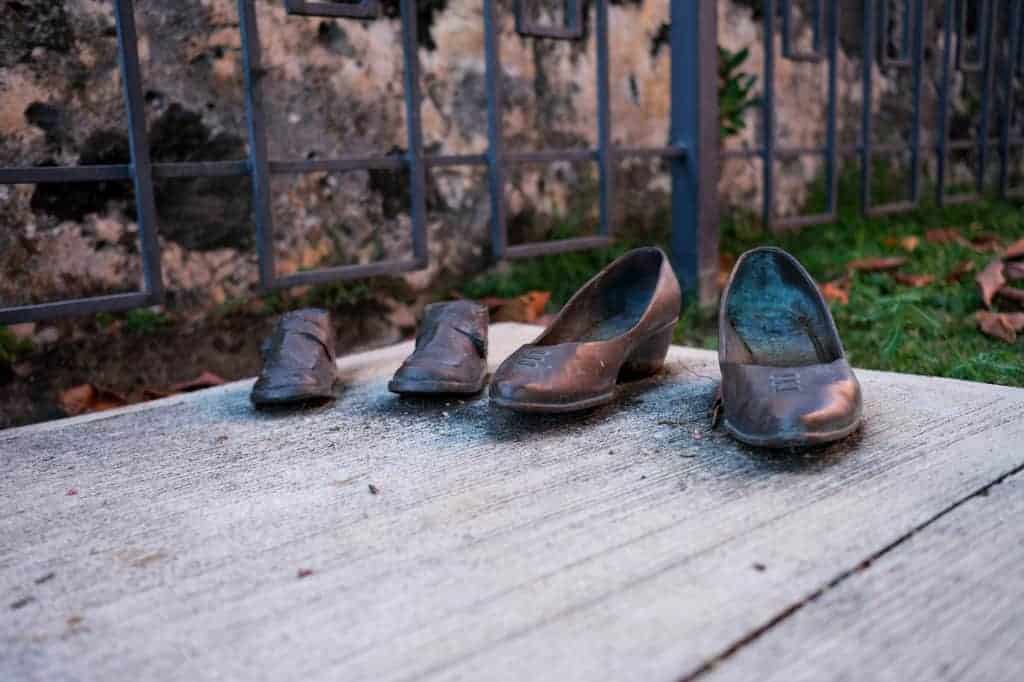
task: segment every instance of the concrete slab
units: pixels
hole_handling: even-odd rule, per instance
[[[1024,389],[862,371],[867,419],[863,433],[832,447],[800,454],[762,452],[740,446],[709,426],[707,415],[718,376],[714,353],[673,347],[668,373],[624,388],[617,404],[575,417],[522,417],[491,409],[485,399],[441,402],[401,399],[386,392],[386,379],[412,348],[409,343],[340,360],[348,386],[334,405],[309,411],[258,414],[247,403],[248,381],[124,410],[0,432],[0,680],[234,679],[387,680],[672,680],[727,668],[757,635],[780,625],[797,608],[880,553],[901,551],[906,540],[997,480],[1024,468]],[[539,332],[533,326],[497,325],[491,330],[492,366]]]

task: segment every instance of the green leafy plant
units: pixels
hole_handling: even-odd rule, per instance
[[[171,325],[172,321],[166,314],[143,308],[129,311],[124,318],[124,329],[130,333],[140,335],[148,335],[156,333],[162,329]]]
[[[735,52],[719,46],[719,114],[722,140],[743,132],[746,126],[745,115],[747,110],[758,105],[760,99],[752,94],[758,78],[743,71],[743,67],[749,56],[749,47]]]
[[[7,327],[0,327],[0,366],[4,366],[11,365],[18,361],[20,357],[32,351],[33,346],[30,340],[22,340],[17,337]]]

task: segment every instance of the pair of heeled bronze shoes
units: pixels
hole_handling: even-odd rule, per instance
[[[738,260],[722,298],[719,319],[719,354],[724,425],[738,440],[761,447],[789,447],[817,444],[840,439],[858,428],[861,418],[860,386],[847,362],[832,316],[814,281],[794,257],[778,249],[766,247],[749,251]],[[573,412],[612,402],[618,382],[655,374],[664,364],[681,307],[680,288],[667,257],[656,247],[633,250],[613,262],[582,287],[534,342],[515,351],[495,372],[488,390],[492,404],[521,412],[554,413]],[[467,300],[428,305],[417,335],[415,349],[389,382],[389,390],[404,394],[475,394],[486,383],[488,314],[485,308]],[[286,315],[265,352],[265,361],[282,359],[291,370],[275,375],[265,369],[253,390],[256,405],[289,402],[294,396],[319,397],[329,393],[328,372],[318,369],[327,361],[333,371],[333,346],[327,328],[311,325],[311,318],[326,320],[326,312],[299,311]],[[289,384],[298,389],[289,395]]]

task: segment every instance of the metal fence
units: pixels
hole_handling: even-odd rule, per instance
[[[776,49],[765,49],[761,109],[762,143],[756,147],[723,151],[722,160],[760,158],[762,165],[762,224],[774,229],[796,228],[836,220],[838,201],[838,157],[854,156],[860,164],[860,203],[863,213],[876,217],[919,207],[922,193],[922,162],[926,154],[935,154],[935,202],[939,205],[975,201],[987,190],[986,177],[993,151],[999,152],[997,192],[1001,197],[1024,196],[1024,188],[1010,187],[1011,150],[1024,145],[1024,137],[1013,132],[1017,80],[1024,74],[1024,2],[1020,0],[933,0],[942,14],[939,32],[928,30],[928,0],[867,0],[861,4],[861,120],[857,143],[840,146],[837,137],[837,78],[840,14],[843,4],[837,0],[761,0],[764,44],[773,45],[780,32],[780,59],[825,64],[827,97],[824,146],[816,147],[780,147],[777,143],[776,98]],[[818,214],[779,217],[776,210],[776,162],[806,155],[820,156],[824,161],[825,210]],[[905,143],[878,144],[874,143],[873,88],[876,72],[891,73],[910,70],[910,121]],[[954,76],[980,79],[979,110],[973,138],[951,139],[951,104]],[[903,199],[875,204],[872,197],[872,169],[876,158],[908,155],[908,178]],[[927,76],[924,58],[927,44],[937,48],[937,106],[932,148],[922,145],[922,86]],[[973,192],[949,192],[949,160],[952,152],[975,152]],[[811,26],[811,49],[797,49],[795,11],[797,5]],[[998,124],[998,138],[991,137],[993,123]]]
[[[446,166],[485,166],[489,172],[491,253],[495,259],[524,257],[605,246],[612,240],[610,216],[614,200],[613,163],[627,157],[667,158],[672,173],[673,256],[687,289],[697,290],[700,270],[712,282],[715,267],[714,244],[698,240],[698,232],[715,237],[715,206],[701,190],[701,179],[713,177],[713,155],[702,160],[700,149],[715,150],[717,123],[714,77],[716,55],[714,42],[697,38],[715,34],[714,1],[671,0],[672,111],[670,140],[660,148],[624,148],[612,146],[609,100],[609,51],[608,0],[592,1],[597,69],[598,127],[597,148],[524,151],[505,150],[502,141],[502,88],[498,2],[483,0],[485,30],[488,148],[485,154],[428,156],[424,152],[420,120],[420,95],[416,0],[400,1],[407,137],[407,150],[403,156],[352,156],[323,160],[279,161],[268,158],[261,88],[260,37],[253,0],[238,0],[250,155],[247,161],[175,163],[151,163],[147,140],[133,0],[114,0],[119,56],[129,127],[131,164],[119,165],[33,168],[0,168],[0,183],[88,182],[129,179],[134,183],[143,271],[142,288],[139,292],[0,308],[0,324],[127,309],[161,303],[164,293],[152,179],[226,176],[251,177],[260,284],[264,290],[397,273],[424,268],[428,262],[425,175],[430,169]],[[384,169],[408,172],[410,179],[412,258],[303,271],[283,277],[275,275],[270,179],[273,174],[350,171],[358,169]],[[504,195],[505,171],[510,164],[593,160],[599,168],[600,223],[597,235],[564,240],[508,245]],[[532,18],[530,0],[515,0],[516,31],[539,40],[578,40],[584,36],[584,5],[581,0],[567,0],[564,25],[540,25]],[[282,0],[290,14],[372,21],[380,15],[379,0]],[[702,65],[711,79],[699,78]]]
[[[665,159],[671,172],[671,253],[684,287],[707,305],[716,297],[719,161],[749,157],[762,160],[762,223],[777,230],[830,221],[837,217],[839,155],[859,157],[862,209],[871,216],[909,209],[920,204],[922,157],[933,152],[937,163],[936,198],[939,204],[974,200],[985,190],[986,171],[994,149],[1000,158],[998,190],[1004,196],[1020,192],[1009,186],[1011,149],[1024,145],[1024,137],[1013,133],[1015,86],[1024,71],[1024,0],[943,0],[939,50],[938,110],[933,150],[923,147],[921,127],[925,45],[931,35],[926,24],[927,0],[868,0],[862,3],[862,115],[857,144],[840,145],[837,120],[837,76],[841,3],[837,0],[760,0],[765,49],[762,97],[760,103],[761,142],[753,148],[719,151],[717,44],[717,3],[713,0],[667,0],[670,8],[671,102],[669,139],[659,148],[624,148],[613,145],[609,97],[609,0],[566,0],[561,25],[539,25],[530,10],[536,0],[513,0],[517,33],[538,40],[579,40],[593,14],[598,122],[596,148],[517,151],[504,149],[502,133],[503,91],[499,26],[503,9],[496,0],[482,0],[485,34],[488,149],[483,154],[427,155],[422,144],[416,0],[400,0],[407,148],[403,156],[350,156],[325,160],[286,161],[269,159],[261,90],[260,39],[253,0],[238,0],[250,157],[238,162],[150,163],[132,0],[113,0],[132,163],[123,165],[0,168],[0,184],[131,180],[135,187],[143,281],[139,292],[0,308],[0,324],[127,309],[160,303],[163,295],[153,178],[244,176],[251,178],[260,285],[264,290],[412,271],[428,265],[425,174],[445,165],[486,167],[491,208],[490,243],[493,259],[524,257],[605,246],[612,240],[611,210],[615,202],[614,165],[628,156]],[[380,169],[408,172],[412,239],[411,258],[304,271],[279,278],[275,272],[270,180],[272,175]],[[511,164],[594,161],[599,171],[599,225],[597,235],[557,241],[509,245],[504,192],[506,170]],[[827,95],[824,145],[790,149],[777,143],[775,59],[824,64]],[[825,210],[817,214],[779,217],[776,211],[776,161],[804,155],[819,155],[825,163]],[[872,97],[876,65],[884,70],[910,71],[912,104],[909,134],[900,144],[874,144]],[[973,139],[950,139],[950,100],[954,71],[981,77],[980,121]],[[880,156],[909,154],[909,177],[904,200],[873,204],[870,188],[873,161]],[[373,21],[382,13],[378,0],[280,0],[291,14]],[[949,153],[973,149],[977,154],[974,192],[950,194],[947,190]],[[811,31],[810,48],[798,47],[796,12]],[[991,120],[998,122],[999,137],[991,139]],[[773,48],[780,32],[781,50]]]

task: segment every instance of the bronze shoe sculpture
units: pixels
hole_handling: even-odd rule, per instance
[[[417,334],[414,351],[404,362],[387,386],[391,392],[402,394],[472,394],[481,391],[486,380],[487,360],[487,338],[489,319],[488,308],[470,301],[453,301],[427,305]]]
[[[658,248],[641,248],[629,252],[603,269],[576,293],[536,341],[519,349],[503,362],[495,373],[489,390],[492,404],[522,412],[561,413],[587,409],[612,401],[619,378],[639,378],[657,372],[663,365],[680,312],[681,296],[678,282],[666,255]]]
[[[761,247],[744,253],[735,265],[722,297],[719,315],[719,352],[723,424],[736,439],[754,446],[777,448],[813,445],[841,439],[858,428],[863,414],[860,385],[847,361],[831,312],[813,279],[795,258],[779,248]]]
[[[263,367],[249,397],[256,407],[268,407],[333,399],[336,379],[335,340],[328,312],[320,309],[302,309],[288,312],[281,316],[273,332],[262,344]]]

